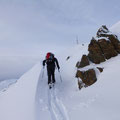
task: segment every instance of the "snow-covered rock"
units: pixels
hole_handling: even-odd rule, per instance
[[[120,41],[119,41],[117,36],[114,34],[112,34],[106,26],[102,26],[98,31],[96,35],[98,36],[95,38],[93,37],[88,47],[88,50],[89,52],[87,56],[85,55],[83,55],[82,59],[81,57],[81,61],[78,61],[76,66],[78,69],[76,75],[77,79],[78,77],[78,82],[79,88],[83,88],[80,86],[83,86],[83,83],[88,86],[92,85],[93,84],[97,81],[95,69],[94,71],[94,68],[90,69],[86,71],[81,71],[80,67],[85,67],[89,65],[89,61],[96,64],[100,64],[100,63],[104,62],[109,59],[116,56],[120,53]],[[97,40],[95,39],[98,38]],[[84,57],[84,61],[83,59]]]

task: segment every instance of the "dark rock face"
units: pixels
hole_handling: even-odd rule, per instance
[[[117,37],[117,36],[111,33],[106,26],[102,26],[98,31],[97,34],[98,40],[97,40],[94,38],[92,38],[91,43],[90,42],[88,50],[89,52],[88,56],[90,60],[91,61],[96,64],[98,64],[105,61],[105,59],[111,59],[109,58],[114,57],[118,55],[119,52],[120,54],[120,42]]]
[[[65,59],[68,60],[70,59],[70,56],[69,56]]]
[[[104,68],[97,67],[97,68],[100,72],[104,72],[103,71]]]
[[[78,69],[76,76],[77,78],[81,78],[83,82],[84,83],[86,83],[84,84],[90,86],[91,85],[97,81],[96,74],[94,69],[90,69],[86,71],[79,71]]]
[[[98,31],[97,33],[97,37],[106,37],[106,33],[109,33],[110,32],[106,26],[107,25],[103,25]]]
[[[79,68],[81,68],[86,66],[89,65],[89,61],[87,56],[85,55],[83,55],[81,59],[81,62],[79,62],[75,65]]]
[[[79,68],[80,61],[79,63],[79,60],[76,64],[76,67]]]
[[[115,50],[119,53],[120,53],[120,41],[119,41],[117,36],[111,33],[105,25],[104,25],[98,30],[97,35],[98,39],[100,37],[104,37],[108,38],[108,39],[112,44]]]
[[[83,79],[82,71],[78,70],[76,74],[76,77],[79,78]]]
[[[106,59],[111,59],[109,58],[114,57],[118,55],[117,51],[114,49],[114,47],[111,42],[104,39],[99,39],[98,41],[99,47],[100,45],[101,51],[102,51],[104,56]]]
[[[113,45],[115,50],[119,53],[120,53],[120,42],[117,37],[118,36],[112,35],[108,37],[110,38],[109,39]]]
[[[100,47],[97,41],[93,38],[92,38],[91,42],[88,47],[89,54],[88,55],[89,60],[96,64],[98,64],[105,61],[105,59],[102,52]]]
[[[98,40],[97,40],[93,37],[88,47],[88,52],[89,50],[88,56],[83,55],[82,60],[81,58],[81,62],[80,60],[78,64],[77,62],[77,67],[79,68],[89,65],[89,60],[94,63],[96,64],[100,64],[102,62],[106,61],[106,59],[111,59],[109,58],[117,56],[120,52],[120,42],[117,37],[117,36],[111,33],[106,26],[102,26],[98,31],[97,34]]]

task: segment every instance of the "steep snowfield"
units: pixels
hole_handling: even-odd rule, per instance
[[[19,79],[17,83],[13,85],[6,91],[0,93],[0,120],[81,120],[79,119],[86,120],[120,120],[120,113],[119,115],[120,107],[120,96],[119,92],[120,86],[120,73],[119,75],[120,67],[120,55],[105,62],[99,65],[92,64],[84,69],[93,68],[97,66],[105,67],[103,73],[97,73],[98,80],[95,84],[90,87],[82,89],[83,90],[78,90],[77,81],[75,77],[76,70],[75,66],[77,61],[81,59],[82,55],[88,53],[87,48],[88,50],[87,44],[83,45],[85,46],[79,45],[74,47],[69,50],[64,51],[60,54],[55,55],[59,61],[61,69],[60,73],[56,70],[56,85],[50,91],[47,84],[47,76],[46,67],[43,71],[40,64],[38,64]],[[70,59],[66,60],[69,55]],[[61,82],[60,76],[63,78]]]
[[[1,90],[4,91],[7,89],[9,88],[7,87],[9,87],[13,84],[17,82],[17,79],[7,79],[9,80],[5,80],[1,82],[0,83],[0,92]]]
[[[120,39],[120,21],[118,22],[111,27],[110,29],[113,33],[117,34]]]
[[[65,107],[67,107],[67,106],[66,100],[70,98],[71,100],[71,96],[74,96],[74,91],[76,94],[77,86],[77,82],[75,78],[75,74],[76,70],[75,65],[76,65],[76,61],[78,61],[82,55],[82,53],[87,53],[87,45],[84,46],[80,45],[79,45],[74,47],[69,50],[64,51],[60,54],[58,55],[56,55],[59,61],[61,69],[61,70],[60,74],[56,69],[56,84],[54,88],[50,90],[49,89],[47,83],[47,73],[45,68],[44,72],[44,76],[42,78],[43,69],[41,72],[40,78],[38,82],[37,92],[36,94],[37,116],[37,120],[70,120],[68,110],[70,109]],[[69,56],[70,56],[70,59],[68,60],[65,59]],[[72,104],[70,103],[68,106],[70,106],[75,102],[74,100]],[[62,80],[61,82],[60,76],[61,74]],[[75,53],[77,54],[74,54]]]
[[[38,64],[31,69],[31,70],[26,73],[19,79],[17,83],[11,86],[10,87],[9,89],[4,92],[1,91],[0,96],[0,120],[35,120],[35,113],[34,115],[35,107],[35,100],[36,88],[40,72],[41,68],[41,66],[42,65]]]
[[[103,64],[97,66],[105,67],[104,68],[104,72],[98,75],[98,80],[93,86],[86,88],[85,88],[80,91],[73,91],[73,93],[68,98],[66,97],[65,103],[68,110],[68,113],[70,120],[76,119],[75,120],[83,119],[86,120],[92,119],[99,120],[119,120],[120,118],[119,112],[120,108],[120,102],[119,104],[120,98],[119,90],[120,88],[120,80],[119,82],[120,76],[119,72],[120,70],[120,56],[117,57],[107,61],[106,63],[101,63]],[[97,65],[94,65],[90,67],[92,68],[96,66]]]
[[[79,91],[77,87],[77,80],[75,77],[76,70],[75,66],[76,62],[77,61],[81,58],[82,54],[87,54],[87,45],[83,46],[80,45],[68,51],[66,56],[66,51],[61,54],[59,59],[62,67],[61,69],[61,73],[63,81],[62,84],[60,81],[59,74],[60,73],[56,72],[56,78],[57,82],[54,88],[55,89],[49,90],[47,87],[47,79],[46,72],[44,76],[44,77],[39,79],[38,89],[37,94],[37,106],[39,106],[37,112],[39,113],[38,120],[44,120],[42,119],[53,120],[78,120],[82,119],[87,120],[93,119],[98,120],[107,120],[105,119],[114,120],[119,120],[120,118],[119,112],[120,108],[119,105],[120,97],[119,93],[120,85],[119,77],[120,78],[119,70],[120,64],[120,55],[99,65],[92,64],[84,69],[93,68],[97,67],[95,66],[104,67],[104,72],[100,74],[97,70],[97,74],[98,80],[93,86],[86,88],[85,88]],[[67,56],[70,56],[70,59],[66,61]]]
[[[85,88],[80,91],[77,88],[77,81],[75,84],[76,79],[74,78],[75,74],[75,69],[74,71],[73,66],[75,66],[76,61],[81,58],[78,58],[78,56],[82,56],[79,54],[87,53],[87,49],[88,47],[86,46],[79,48],[81,46],[78,46],[79,50],[74,52],[76,53],[72,55],[70,60],[67,61],[64,65],[65,65],[64,70],[64,76],[66,76],[64,80],[69,80],[67,81],[69,89],[68,88],[66,89],[67,93],[63,92],[62,95],[63,95],[62,98],[64,102],[65,107],[66,107],[69,118],[69,120],[77,120],[81,119],[88,120],[92,119],[99,120],[107,120],[105,119],[114,120],[119,120],[120,118],[119,112],[120,108],[120,102],[119,104],[120,98],[119,90],[120,88],[120,80],[119,82],[120,76],[119,72],[120,70],[120,55],[105,62],[99,65],[92,64],[84,69],[93,68],[94,68],[97,66],[104,67],[104,69],[103,73],[99,74],[101,73],[97,72],[98,81],[92,86],[87,88]]]

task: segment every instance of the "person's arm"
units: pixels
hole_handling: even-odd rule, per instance
[[[43,63],[43,68],[45,66],[46,60],[44,60]]]
[[[60,67],[57,59],[55,57],[55,61],[58,69],[59,71]]]

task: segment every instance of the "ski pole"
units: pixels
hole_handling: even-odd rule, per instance
[[[42,78],[44,77],[44,65],[43,67]]]
[[[60,72],[60,70],[58,70],[60,76],[61,84],[62,82],[62,78]]]

